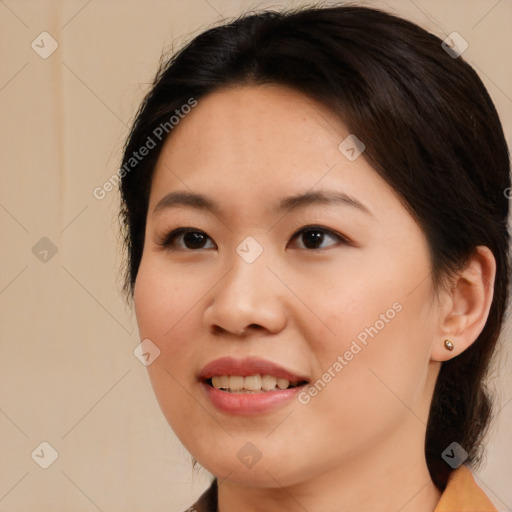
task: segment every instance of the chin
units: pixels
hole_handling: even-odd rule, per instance
[[[251,467],[247,467],[239,461],[237,457],[224,460],[218,458],[206,460],[204,457],[202,459],[195,457],[199,464],[209,472],[215,476],[221,481],[225,481],[234,484],[248,487],[267,488],[279,488],[297,484],[311,476],[310,471],[300,468],[283,466],[283,458],[267,460],[263,457]]]

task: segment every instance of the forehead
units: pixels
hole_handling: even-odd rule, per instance
[[[240,208],[246,208],[249,200],[266,205],[270,202],[275,204],[285,196],[297,195],[309,190],[327,187],[353,197],[365,190],[363,195],[378,187],[380,195],[388,193],[387,185],[361,156],[352,162],[339,150],[339,145],[350,134],[340,119],[324,105],[292,89],[274,85],[264,86],[242,86],[223,89],[199,99],[196,107],[179,122],[163,146],[155,171],[151,188],[150,211],[167,194],[175,190],[187,191],[222,198]],[[362,196],[360,202],[365,204]]]
[[[324,106],[294,90],[280,86],[266,86],[245,86],[225,88],[200,98],[196,107],[173,128],[162,149],[155,173],[168,174],[171,167],[177,172],[186,170],[188,177],[197,172],[208,174],[214,179],[219,179],[235,169],[237,176],[257,181],[267,176],[277,178],[276,174],[295,175],[308,168],[312,176],[325,167],[326,162],[332,165],[340,156],[337,146],[348,132],[339,119]]]

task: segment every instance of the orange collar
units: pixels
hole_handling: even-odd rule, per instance
[[[465,465],[461,465],[450,474],[446,488],[442,495],[434,512],[498,512],[492,503],[481,488],[477,485],[469,468]]]

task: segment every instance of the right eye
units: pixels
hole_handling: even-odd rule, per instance
[[[206,240],[210,238],[202,231],[193,228],[181,227],[183,228],[178,228],[163,236],[161,241],[157,242],[160,245],[170,250],[188,250],[203,249]],[[176,241],[181,239],[186,246],[181,245],[176,249]]]

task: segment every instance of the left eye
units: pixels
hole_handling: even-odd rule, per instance
[[[191,228],[178,228],[167,234],[159,244],[170,249],[174,249],[176,239],[182,238],[183,242],[186,246],[181,245],[178,249],[203,249],[206,241],[212,239],[202,231]],[[304,242],[300,248],[305,249],[316,250],[323,247],[317,247],[324,242],[326,235],[338,242],[349,244],[349,240],[345,237],[328,229],[314,226],[308,226],[298,231],[292,236],[292,240],[301,237]]]
[[[348,239],[339,234],[327,229],[319,227],[310,226],[310,227],[303,228],[296,233],[292,238],[292,240],[296,238],[302,238],[305,242],[302,248],[311,249],[318,249],[317,245],[322,243],[325,239],[325,235],[339,242],[347,244],[349,243]]]

